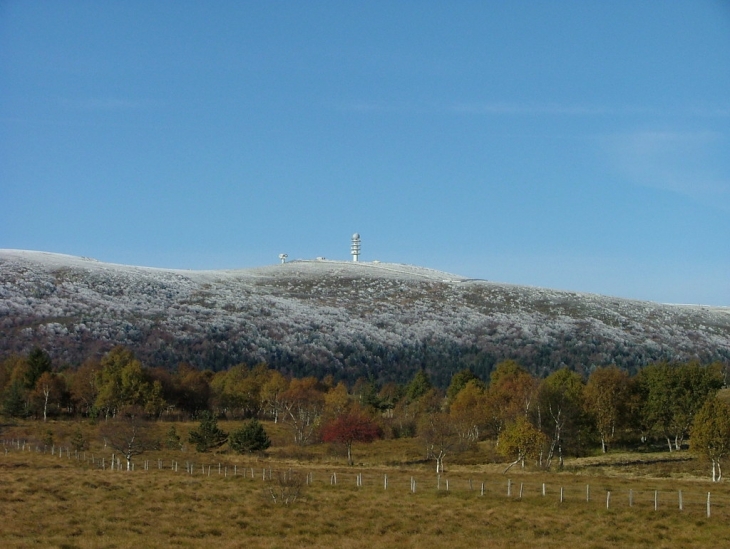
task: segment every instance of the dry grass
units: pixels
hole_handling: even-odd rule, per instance
[[[511,497],[507,498],[507,478],[496,471],[502,466],[465,463],[453,465],[438,489],[431,463],[423,463],[415,441],[398,439],[355,449],[357,458],[364,466],[342,467],[342,458],[324,446],[307,447],[308,462],[299,462],[293,449],[278,445],[267,458],[163,450],[139,456],[134,472],[101,470],[90,464],[91,456],[111,455],[97,444],[78,459],[13,448],[0,453],[0,547],[199,547],[209,545],[225,548],[318,547],[406,547],[453,548],[478,546],[519,548],[526,547],[715,547],[730,535],[730,490],[724,485],[713,485],[690,472],[697,463],[668,461],[668,456],[641,471],[642,463],[623,465],[632,454],[569,463],[569,472],[557,473],[510,471]],[[277,482],[277,471],[288,472],[289,467],[303,475],[313,473],[314,481],[293,505],[273,504],[266,488]],[[43,433],[44,426],[31,423],[4,431],[3,439],[22,434],[30,438]],[[55,438],[61,439],[60,428],[72,434],[74,425],[51,425]],[[288,435],[277,426],[266,425],[275,441]],[[705,518],[706,492],[712,491],[712,518]],[[194,475],[185,472],[186,460],[197,463]],[[683,489],[684,511],[678,511],[678,490]],[[271,467],[273,481],[262,480],[262,471]],[[654,511],[654,491],[659,490],[659,510]],[[228,468],[228,475],[218,474],[217,462]],[[355,486],[357,473],[363,474],[364,487]],[[210,476],[201,474],[203,464],[212,466]],[[606,490],[612,491],[610,510],[606,508]],[[93,436],[96,426],[82,425],[85,432]],[[410,477],[416,478],[416,493],[410,493]],[[171,459],[181,463],[177,472],[170,470]],[[383,475],[388,474],[389,490],[383,490]],[[144,459],[152,461],[150,471],[141,466]],[[157,459],[164,459],[164,470],[157,470]],[[586,484],[590,484],[591,500],[586,502]],[[633,490],[633,507],[629,507],[628,491]],[[330,484],[333,472],[337,473],[338,485]],[[178,426],[182,435],[193,424]],[[683,467],[688,470],[667,471],[662,468]],[[485,495],[481,497],[481,482],[485,482]],[[565,502],[558,501],[562,486]],[[546,483],[546,495],[542,497],[542,482]],[[251,478],[250,467],[255,467],[255,478]],[[160,425],[162,434],[170,425]],[[652,466],[659,474],[649,474]],[[520,483],[524,494],[519,500]]]

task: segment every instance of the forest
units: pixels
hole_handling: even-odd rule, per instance
[[[264,364],[250,365],[240,364],[222,372],[202,371],[181,363],[175,371],[143,365],[128,348],[117,346],[99,359],[90,358],[77,368],[57,368],[46,351],[36,348],[26,355],[12,355],[0,363],[0,391],[3,413],[8,419],[23,418],[40,421],[82,419],[97,422],[201,421],[201,425],[189,442],[202,452],[228,444],[229,451],[266,450],[267,440],[256,420],[280,423],[289,431],[292,443],[303,446],[324,442],[338,442],[346,445],[348,462],[352,463],[351,448],[353,442],[368,442],[378,438],[419,438],[439,473],[450,456],[492,439],[507,468],[527,465],[560,471],[565,457],[604,453],[615,448],[630,451],[666,450],[673,452],[689,449],[711,464],[713,481],[722,479],[722,461],[730,450],[730,405],[724,396],[727,368],[721,363],[653,363],[633,375],[615,366],[597,367],[585,377],[564,367],[540,379],[513,360],[499,362],[485,381],[466,368],[453,375],[446,391],[434,386],[427,371],[421,369],[405,384],[388,383],[379,385],[372,379],[361,378],[349,386],[331,377],[287,377]],[[249,435],[217,431],[216,419],[249,420]],[[259,446],[245,442],[259,436]]]

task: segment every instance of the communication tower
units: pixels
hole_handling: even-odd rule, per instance
[[[356,233],[352,235],[351,253],[353,257],[353,262],[358,262],[361,248],[361,239],[359,234]]]
[[[279,259],[280,259],[282,264],[284,264],[285,263],[287,258],[288,258],[288,254],[284,253],[280,254],[279,255]]]

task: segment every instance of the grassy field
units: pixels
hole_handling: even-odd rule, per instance
[[[55,443],[64,447],[77,425],[63,422],[54,424],[29,423],[5,428],[2,439],[31,441],[0,448],[0,546],[5,547],[249,547],[427,547],[431,548],[486,547],[717,547],[730,537],[730,488],[707,481],[705,468],[685,454],[612,454],[570,461],[563,473],[513,470],[502,476],[503,464],[483,463],[488,447],[447,462],[448,472],[438,479],[414,440],[383,441],[355,447],[356,467],[346,467],[341,453],[323,444],[302,449],[287,446],[288,434],[279,426],[267,424],[275,444],[265,458],[175,450],[149,452],[136,458],[134,472],[108,470],[111,453],[96,440],[86,452],[43,453],[37,443],[51,431]],[[288,489],[290,475],[303,481],[298,499],[289,505],[274,503],[270,493]],[[96,427],[83,423],[84,435],[93,440]],[[706,517],[706,492],[711,492],[712,516]],[[177,424],[181,436],[194,424]],[[684,510],[679,511],[679,489],[682,493]],[[161,435],[170,424],[159,424]],[[362,474],[362,486],[357,486],[357,474]],[[608,490],[612,493],[608,510],[606,506]],[[185,465],[195,463],[192,475]],[[220,424],[228,430],[236,424]]]

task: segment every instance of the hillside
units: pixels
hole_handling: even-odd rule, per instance
[[[147,364],[171,367],[182,361],[204,368],[221,369],[234,364],[264,362],[295,375],[330,373],[349,380],[368,374],[381,381],[409,379],[417,368],[427,367],[436,382],[444,386],[453,372],[468,365],[484,378],[499,359],[514,358],[538,375],[565,365],[584,371],[595,365],[617,364],[632,371],[656,360],[730,360],[730,308],[670,305],[473,280],[433,270],[397,264],[326,261],[297,261],[262,268],[222,271],[168,270],[108,264],[85,258],[30,251],[0,250],[0,357],[41,345],[58,361],[75,364],[120,343],[129,347]]]

